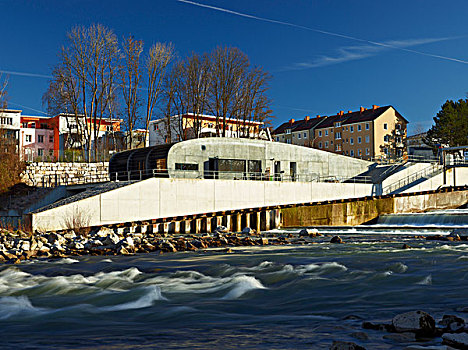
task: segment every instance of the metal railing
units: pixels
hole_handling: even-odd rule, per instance
[[[265,172],[222,171],[202,170],[187,170],[165,169],[148,169],[146,170],[139,170],[120,172],[115,172],[110,174],[110,181],[138,181],[153,177],[179,178],[190,179],[209,179],[232,180],[270,181],[295,182],[319,182],[338,183],[342,182],[353,183],[372,183],[371,177],[367,176],[359,176],[347,177],[339,175],[321,175],[310,173],[299,173],[287,174],[284,172],[273,174]]]
[[[426,168],[411,174],[389,185],[385,186],[382,190],[382,194],[389,194],[397,190],[405,187],[423,178],[427,179],[440,174],[443,170],[443,166],[437,164],[433,164]]]

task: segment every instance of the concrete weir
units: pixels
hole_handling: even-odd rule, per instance
[[[124,223],[133,223],[146,222],[150,224],[166,224],[167,228],[157,228],[157,230],[178,230],[182,232],[194,232],[203,228],[209,232],[221,225],[231,228],[248,227],[254,228],[269,227],[277,227],[277,213],[271,212],[287,205],[345,198],[357,198],[372,195],[373,184],[261,181],[228,180],[214,179],[185,179],[152,178],[116,187],[101,193],[96,189],[88,196],[81,195],[77,198],[68,198],[28,214],[29,229],[41,231],[66,229],[69,221],[80,221],[89,226],[106,226]],[[272,217],[276,219],[274,226]]]

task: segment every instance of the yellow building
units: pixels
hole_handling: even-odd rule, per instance
[[[304,144],[304,122],[291,120],[283,124],[272,133],[275,141],[308,146],[344,155],[368,160],[373,159],[394,159],[402,157],[407,153],[405,143],[407,132],[407,120],[391,106],[380,107],[375,105],[368,109],[361,107],[359,111],[340,112],[333,116],[313,118],[314,124],[308,130],[308,142]],[[302,133],[301,138],[294,137],[296,130]]]

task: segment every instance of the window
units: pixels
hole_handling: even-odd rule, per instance
[[[328,148],[328,141],[325,141],[325,148]]]
[[[318,132],[319,137],[322,137],[322,132],[320,129]]]
[[[344,128],[347,130],[345,131],[348,131],[348,127]]]
[[[396,128],[397,130],[401,130],[401,124],[396,124]]]
[[[341,145],[340,144],[336,144],[335,147],[335,151],[341,151]]]
[[[25,137],[26,141],[27,142],[31,142],[32,138],[31,135],[26,135],[26,139]]]
[[[175,168],[176,170],[191,171],[197,171],[198,169],[198,164],[180,163],[175,163]]]
[[[369,123],[365,123],[365,129],[368,130],[369,130]]]
[[[359,149],[358,152],[358,156],[361,156],[362,154],[361,149]]]
[[[286,142],[287,140],[287,144],[291,144],[291,139],[287,139]]]
[[[44,135],[38,135],[38,143],[44,143]]]
[[[345,154],[348,155],[348,151],[346,150]]]
[[[44,123],[41,123],[40,126],[41,129],[48,129],[48,124]]]
[[[318,142],[320,143],[318,145],[321,150],[322,147],[322,142]]]
[[[389,135],[385,135],[384,138],[384,142],[388,142],[389,140]]]
[[[335,135],[335,139],[341,139],[341,132],[336,132]]]
[[[401,143],[402,141],[402,139],[399,135],[397,138],[397,143]]]
[[[368,143],[370,142],[370,137],[368,136],[365,137],[365,142]]]
[[[276,137],[276,141],[279,142],[279,137]]]
[[[307,134],[305,131],[303,134],[304,140],[307,136]]]
[[[286,129],[286,134],[291,134],[291,129]]]
[[[353,158],[354,154],[354,150],[351,150],[350,152],[350,156],[352,156]]]
[[[325,130],[325,136],[328,136],[329,133],[328,130]]]
[[[28,127],[28,123],[27,122],[23,122],[22,124],[22,128],[27,128]]]
[[[360,144],[361,144],[362,140],[362,138],[360,137],[357,138],[357,143]]]
[[[353,145],[354,143],[354,142],[353,138],[350,138],[350,144]]]
[[[52,143],[54,139],[53,135],[49,135],[49,142]]]
[[[38,149],[38,156],[40,156],[40,157],[44,155],[44,150],[42,149]]]
[[[298,139],[301,139],[301,134],[300,133],[297,135]]]
[[[357,131],[361,131],[361,126],[359,123],[357,126]]]
[[[335,127],[341,127],[341,122],[337,122],[335,125]]]
[[[155,123],[154,122],[153,129],[155,131],[159,130],[159,128],[157,124]]]
[[[49,150],[49,155],[52,156],[53,154],[53,150]]]
[[[13,118],[6,117],[2,117],[1,119],[0,117],[0,124],[7,125],[12,125],[13,123]]]
[[[389,124],[385,123],[383,125],[384,130],[387,130],[388,129],[388,125]]]
[[[366,155],[369,155],[370,153],[369,148],[366,148]]]
[[[386,148],[384,148],[384,154],[387,155],[388,155],[388,149]]]
[[[354,126],[350,126],[350,132],[354,132]]]

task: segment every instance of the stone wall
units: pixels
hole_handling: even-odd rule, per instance
[[[58,162],[54,163],[48,162],[36,162],[28,164],[26,171],[22,175],[23,182],[31,186],[48,187],[53,187],[57,185],[67,185],[109,181],[108,168],[108,162],[90,163],[72,163]]]

